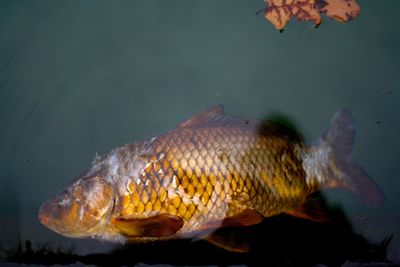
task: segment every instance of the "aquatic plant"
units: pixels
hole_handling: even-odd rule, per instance
[[[74,248],[72,247],[65,249],[59,247],[55,247],[48,243],[38,244],[35,249],[32,246],[32,242],[29,240],[25,240],[23,247],[21,240],[19,240],[16,248],[9,248],[9,249],[0,247],[1,255],[0,260],[4,262],[14,262],[18,263],[39,264],[47,265],[60,264],[68,264],[77,262],[79,257],[74,251]]]

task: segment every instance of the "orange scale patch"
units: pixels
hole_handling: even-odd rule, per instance
[[[162,167],[164,171],[168,169],[170,165],[168,160],[163,160],[162,163]]]
[[[138,206],[136,207],[136,211],[137,213],[141,213],[145,210],[145,206],[143,202],[139,202]]]

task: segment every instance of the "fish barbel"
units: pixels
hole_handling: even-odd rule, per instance
[[[355,136],[354,122],[349,112],[344,109],[335,114],[326,132],[313,145],[305,145],[300,137],[284,127],[271,123],[225,115],[221,105],[211,108],[181,123],[174,129],[167,133],[144,141],[122,146],[101,157],[96,156],[90,169],[83,175],[72,181],[65,189],[41,206],[39,216],[41,223],[58,233],[70,237],[92,237],[123,242],[197,237],[204,238],[218,245],[212,237],[212,232],[221,227],[256,225],[266,217],[284,213],[305,218],[312,218],[304,208],[309,195],[321,189],[336,187],[348,189],[367,204],[375,206],[382,204],[384,198],[380,190],[350,155]]]

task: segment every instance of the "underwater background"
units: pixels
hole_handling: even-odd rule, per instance
[[[328,204],[341,209],[355,232],[374,242],[380,242],[394,233],[388,249],[388,258],[394,262],[400,262],[400,157],[400,32],[398,20],[399,1],[360,1],[361,15],[345,25],[325,18],[317,30],[311,23],[291,20],[282,34],[255,12],[264,7],[263,0],[217,1],[152,0],[140,1],[40,1],[2,0],[0,4],[0,244],[1,248],[16,247],[19,241],[30,240],[34,246],[49,244],[55,247],[72,248],[79,254],[104,253],[113,249],[115,245],[94,240],[79,240],[65,238],[40,225],[37,216],[39,206],[72,179],[87,169],[96,153],[104,153],[118,146],[160,134],[174,128],[177,123],[216,104],[223,104],[227,114],[249,118],[267,118],[272,114],[282,114],[292,120],[309,144],[317,139],[326,128],[332,115],[341,107],[347,107],[356,119],[357,135],[353,153],[355,157],[385,193],[386,201],[382,208],[366,207],[350,193],[337,190],[324,191]]]

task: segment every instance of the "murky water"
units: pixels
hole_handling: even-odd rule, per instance
[[[118,1],[114,2],[70,1],[33,1],[12,0],[0,2],[0,246],[14,246],[19,238],[32,240],[33,244],[48,243],[64,246],[74,246],[80,254],[108,251],[112,245],[94,241],[68,239],[51,232],[39,224],[36,213],[40,204],[88,167],[95,153],[102,153],[123,144],[143,139],[172,129],[179,122],[215,104],[224,104],[226,113],[249,118],[263,118],[276,111],[292,118],[309,143],[317,139],[324,130],[334,112],[342,106],[351,110],[357,122],[357,137],[353,155],[381,187],[386,197],[386,204],[378,209],[366,207],[348,192],[331,191],[326,193],[330,203],[341,207],[357,232],[374,241],[380,241],[390,234],[395,234],[390,247],[390,256],[398,259],[400,254],[399,172],[400,90],[399,86],[400,56],[400,32],[397,19],[400,3],[393,1],[360,1],[363,14],[351,23],[343,24],[325,19],[319,29],[313,29],[309,23],[290,22],[283,34],[254,13],[264,6],[262,0],[232,1]]]

